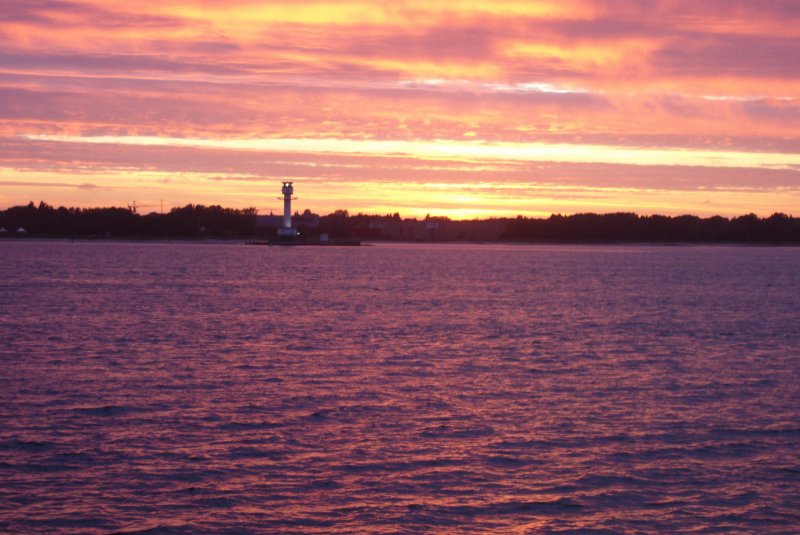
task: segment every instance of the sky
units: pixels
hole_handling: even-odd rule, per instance
[[[800,216],[800,1],[707,0],[365,1],[136,0],[0,0],[0,208],[32,202],[81,207],[137,205],[143,213],[192,203],[280,212],[280,181],[294,181],[297,208],[324,214],[337,210],[418,217],[428,214],[458,219],[622,211],[644,214],[769,215],[777,211]]]

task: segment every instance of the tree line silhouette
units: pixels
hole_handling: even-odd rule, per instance
[[[719,216],[705,218],[689,215],[671,217],[659,215],[641,216],[631,213],[594,214],[588,213],[568,216],[554,215],[546,219],[517,218],[509,221],[502,238],[513,240],[538,241],[570,241],[671,242],[787,242],[800,243],[800,219],[780,213],[776,213],[766,218],[760,218],[753,213],[729,219]]]
[[[306,211],[318,224],[300,224],[301,235],[312,237],[324,233],[340,238],[354,237],[377,240],[436,241],[604,242],[641,242],[800,243],[800,219],[781,213],[762,218],[752,214],[731,218],[717,216],[705,218],[689,215],[675,217],[659,215],[642,216],[632,213],[553,215],[547,218],[524,217],[458,221],[443,217],[401,218],[398,213],[385,215],[349,214],[347,210],[337,210],[329,215],[318,217]],[[11,207],[0,212],[0,234],[6,237],[22,236],[21,227],[26,236],[46,237],[187,238],[244,238],[275,235],[277,226],[263,221],[275,221],[274,217],[258,216],[255,208],[236,209],[192,204],[171,209],[168,213],[139,214],[132,208],[56,208],[43,202],[31,204]]]

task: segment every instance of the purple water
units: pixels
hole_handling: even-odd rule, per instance
[[[2,240],[0,254],[0,533],[619,533],[798,533],[800,522],[800,248],[616,246],[384,245],[356,248],[277,248],[222,244],[82,243]]]

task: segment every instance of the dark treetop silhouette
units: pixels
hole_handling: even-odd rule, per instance
[[[345,210],[338,210],[329,215],[318,216],[307,210],[302,214],[294,214],[293,221],[301,235],[311,237],[324,233],[334,238],[354,237],[374,240],[438,241],[611,242],[699,242],[800,243],[800,219],[780,213],[763,218],[750,214],[732,218],[717,216],[706,218],[688,215],[674,217],[658,215],[642,216],[632,213],[553,215],[548,218],[523,217],[457,221],[442,217],[402,218],[398,213],[387,215],[350,214]],[[5,237],[18,237],[17,229],[24,228],[27,237],[43,237],[224,238],[268,237],[277,234],[280,218],[275,216],[258,216],[255,208],[237,209],[189,204],[163,213],[139,214],[128,208],[55,208],[41,201],[38,206],[32,202],[24,206],[15,206],[0,212],[0,227]]]

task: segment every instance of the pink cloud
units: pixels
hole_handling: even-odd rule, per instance
[[[148,6],[142,3],[41,0],[18,2],[0,0],[3,46],[0,56],[0,170],[71,172],[82,169],[176,173],[208,173],[233,182],[285,176],[345,183],[359,181],[423,183],[434,181],[554,182],[586,186],[681,189],[797,187],[797,169],[719,169],[708,167],[562,164],[493,162],[491,170],[447,160],[430,161],[320,153],[286,154],[192,149],[69,144],[24,140],[23,136],[44,133],[79,135],[138,135],[221,139],[280,138],[414,141],[467,139],[488,142],[587,144],[632,148],[714,149],[800,155],[800,41],[795,30],[800,14],[796,2],[757,3],[741,0],[621,2],[599,1],[548,16],[502,11],[501,3],[480,11],[449,12],[435,4],[370,5],[388,16],[358,19],[358,9],[332,26],[321,21],[253,22],[233,16],[253,5],[232,5],[227,15],[209,15],[221,2],[184,2]],[[310,3],[297,9],[314,10]]]

